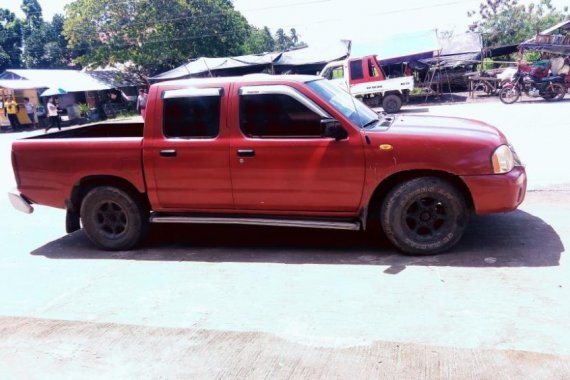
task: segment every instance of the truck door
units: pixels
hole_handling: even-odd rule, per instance
[[[350,90],[348,86],[347,76],[345,76],[345,70],[344,66],[345,66],[344,62],[340,62],[339,64],[333,65],[328,66],[322,74],[322,76],[336,84],[342,88],[346,91]]]
[[[157,98],[149,126],[152,130],[152,137],[144,139],[144,159],[145,173],[151,199],[155,208],[159,211],[188,211],[206,209],[230,209],[234,207],[231,187],[229,165],[229,143],[225,112],[221,111],[227,106],[226,88],[188,88],[162,91],[161,100]]]
[[[349,61],[350,75],[350,84],[352,85],[371,82],[384,80],[385,78],[384,74],[380,66],[379,66],[375,56],[368,56],[361,59],[354,59]]]
[[[230,162],[235,203],[237,209],[244,210],[336,212],[356,212],[359,206],[364,182],[364,153],[359,132],[352,128],[347,139],[339,140],[321,136],[321,119],[330,117],[326,112],[298,89],[285,85],[244,86],[235,89],[236,94],[232,98],[235,120],[231,121],[232,137],[230,152]]]

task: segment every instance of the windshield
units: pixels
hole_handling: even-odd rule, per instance
[[[335,84],[323,79],[324,80],[317,80],[305,83],[322,98],[332,105],[337,110],[350,120],[356,125],[361,128],[366,125],[374,121],[379,119],[379,115],[365,105],[359,100],[352,97],[351,95]]]

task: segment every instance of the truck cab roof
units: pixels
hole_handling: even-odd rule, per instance
[[[265,83],[269,82],[278,83],[305,83],[310,81],[323,79],[322,77],[313,75],[281,75],[259,74],[250,74],[245,76],[227,77],[201,78],[195,78],[162,82],[158,83],[159,86],[166,85],[198,86],[203,85],[237,83],[256,83],[254,82]]]

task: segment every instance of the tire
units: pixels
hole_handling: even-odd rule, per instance
[[[454,246],[461,238],[469,218],[469,214],[464,197],[456,188],[446,181],[435,177],[421,177],[404,182],[394,187],[387,195],[380,212],[381,225],[386,236],[395,246],[405,254],[428,255],[443,252]]]
[[[516,102],[519,98],[520,96],[520,91],[517,86],[506,86],[501,89],[499,93],[499,98],[502,103],[507,104],[512,104]]]
[[[120,189],[109,186],[103,186],[92,189],[82,201],[80,212],[82,225],[88,237],[94,245],[104,250],[114,251],[130,249],[139,243],[146,234],[149,227],[148,213],[142,205],[139,199]]]
[[[479,82],[474,86],[472,91],[475,95],[480,96],[484,95],[487,96],[492,92],[492,90],[487,83],[483,82]]]
[[[553,89],[553,91],[548,91],[548,93],[543,95],[542,97],[547,101],[551,102],[552,101],[558,101],[563,99],[565,95],[566,91],[566,90],[565,86],[559,83],[552,83],[551,85]]]
[[[385,112],[390,113],[394,113],[398,112],[401,108],[402,104],[402,100],[400,96],[393,94],[389,94],[384,97],[382,101],[382,106]]]

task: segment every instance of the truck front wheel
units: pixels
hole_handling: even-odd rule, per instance
[[[382,106],[385,112],[390,113],[394,113],[398,112],[401,108],[402,104],[402,100],[400,96],[393,94],[389,94],[384,97],[382,102]]]
[[[381,221],[382,227],[388,239],[398,248],[405,253],[420,255],[434,254],[447,250],[457,243],[462,236],[468,220],[468,212],[463,195],[453,186],[445,180],[434,177],[422,177],[407,181],[396,186],[389,192],[381,209]]]
[[[139,199],[118,188],[110,186],[101,186],[93,189],[86,195],[82,202],[80,212],[82,225],[89,239],[99,248],[112,251],[130,249],[140,242],[148,230],[149,224],[148,214]]]

